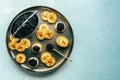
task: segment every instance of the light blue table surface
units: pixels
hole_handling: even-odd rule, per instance
[[[120,0],[0,0],[0,80],[120,80]],[[72,27],[74,34],[75,41],[74,42],[74,47],[70,57],[73,61],[71,64],[68,60],[59,70],[58,70],[52,74],[44,77],[37,77],[31,76],[25,73],[14,64],[7,51],[6,45],[5,41],[6,33],[8,27],[11,21],[15,16],[17,14],[22,10],[29,7],[33,6],[37,6],[38,5],[49,6],[61,12],[69,21]]]

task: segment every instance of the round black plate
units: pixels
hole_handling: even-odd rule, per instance
[[[25,37],[29,39],[31,42],[31,44],[35,44],[33,43],[37,42],[41,43],[43,47],[43,51],[41,52],[48,51],[46,50],[46,46],[48,43],[52,43],[55,47],[55,48],[68,57],[71,53],[73,46],[73,44],[74,38],[72,29],[67,19],[59,12],[54,9],[50,8],[51,7],[39,6],[37,6],[33,7],[26,9],[21,12],[14,18],[9,26],[6,36],[6,40],[8,51],[10,55],[16,64],[15,58],[15,57],[18,52],[17,51],[13,51],[8,48],[9,38],[10,34],[11,34],[15,27],[14,28],[15,23],[19,18],[21,16],[25,13],[31,12],[32,13],[37,10],[38,10],[38,13],[36,15],[37,18],[35,19],[37,23],[37,19],[38,20],[38,24],[33,22],[34,24],[34,28],[30,34],[31,35],[25,35]],[[49,73],[54,71],[60,67],[66,60],[66,59],[57,53],[53,52],[49,52],[56,58],[56,64],[52,67],[46,67],[40,60],[40,58],[41,54],[37,55],[33,54],[31,50],[31,46],[30,48],[25,50],[24,52],[27,58],[25,63],[23,64],[17,64],[19,66],[24,70],[33,75],[35,75],[39,76],[49,74]],[[60,33],[56,32],[55,27],[56,24],[51,24],[47,22],[42,20],[40,15],[42,14],[40,13],[47,10],[47,11],[51,11],[57,14],[58,18],[56,23],[59,22],[63,22],[66,26],[66,30],[62,33]],[[43,23],[48,25],[50,29],[54,32],[54,38],[50,39],[52,40],[47,40],[41,41],[37,39],[35,35],[35,31],[37,30],[41,23],[42,25]],[[69,43],[70,42],[68,47],[66,48],[61,48],[56,45],[55,41],[58,36],[62,36],[60,35],[65,36],[69,39]],[[31,58],[29,57],[34,57],[38,58],[40,63],[39,62],[39,67],[38,67],[35,69],[33,69],[28,66],[27,67],[27,62],[28,58]],[[18,35],[17,38],[18,36],[21,40],[22,37]],[[28,18],[29,17],[25,16],[24,19]],[[21,22],[22,23],[18,23],[18,25],[23,23]],[[29,29],[28,27],[27,31]],[[28,25],[30,24],[29,22]]]

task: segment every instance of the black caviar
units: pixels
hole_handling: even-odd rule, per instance
[[[29,59],[28,62],[28,66],[32,68],[36,68],[37,67],[39,63],[38,64],[38,59],[34,57],[33,57]]]
[[[63,32],[65,29],[65,25],[62,23],[57,23],[56,30],[59,32]]]
[[[34,13],[32,12],[29,12],[25,13],[21,15],[13,22],[12,23],[11,27],[12,25],[11,29],[11,33],[15,35],[13,36],[17,38],[21,38],[31,35],[29,34],[33,34],[32,33],[35,29],[38,23],[38,18],[36,14],[32,17],[19,29],[16,34],[14,34],[18,28],[22,25],[25,20],[29,18],[27,17],[29,17]]]
[[[33,47],[33,51],[37,53],[40,51],[40,47],[36,45],[34,46]]]
[[[52,51],[54,48],[55,47],[51,44],[47,44],[47,47],[46,47],[48,51]]]

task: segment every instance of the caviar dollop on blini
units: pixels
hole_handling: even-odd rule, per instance
[[[31,68],[37,68],[39,65],[39,61],[36,57],[32,57],[28,59],[28,66]]]
[[[64,24],[65,23],[60,22],[56,23],[56,24],[55,28],[57,32],[64,32],[66,28]]]
[[[32,50],[34,53],[38,53],[41,52],[42,48],[42,45],[39,43],[35,43],[34,45],[33,43]]]

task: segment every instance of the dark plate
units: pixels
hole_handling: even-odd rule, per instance
[[[71,27],[68,21],[62,14],[55,10],[51,8],[43,6],[34,6],[36,7],[32,7],[24,10],[17,15],[12,21],[8,29],[6,37],[6,40],[8,51],[11,57],[14,61],[16,64],[29,73],[33,75],[40,76],[48,74],[51,72],[52,72],[59,68],[66,60],[65,58],[58,54],[54,52],[50,52],[56,59],[56,63],[53,67],[49,67],[49,68],[44,65],[40,60],[40,55],[42,54],[37,55],[33,54],[31,50],[31,46],[30,48],[25,50],[24,52],[27,58],[26,60],[28,60],[28,58],[33,57],[34,57],[38,58],[40,62],[39,67],[38,67],[35,69],[31,69],[31,68],[27,66],[27,61],[23,64],[17,64],[15,60],[15,57],[18,52],[17,51],[13,51],[8,48],[9,36],[11,33],[11,29],[13,28],[13,24],[15,23],[18,18],[18,17],[27,12],[33,12],[37,10],[38,10],[38,13],[36,14],[38,18],[38,23],[36,27],[30,35],[24,36],[27,38],[31,41],[31,44],[35,44],[33,43],[38,42],[42,44],[43,48],[42,52],[47,51],[46,49],[46,45],[49,43],[52,43],[55,47],[58,50],[68,57],[70,56],[73,46],[74,38],[73,32]],[[55,27],[56,24],[51,24],[47,22],[42,20],[40,16],[40,15],[42,11],[47,11],[45,10],[50,11],[51,11],[57,14],[58,18],[57,22],[63,22],[66,26],[66,30],[62,33],[60,33],[56,32]],[[36,38],[35,33],[35,32],[42,23],[44,23],[48,25],[50,29],[54,32],[54,38],[53,38],[50,40],[45,40],[41,41]],[[56,45],[55,41],[58,36],[62,36],[60,35],[66,36],[69,40],[70,42],[68,47],[66,48],[61,48]]]

